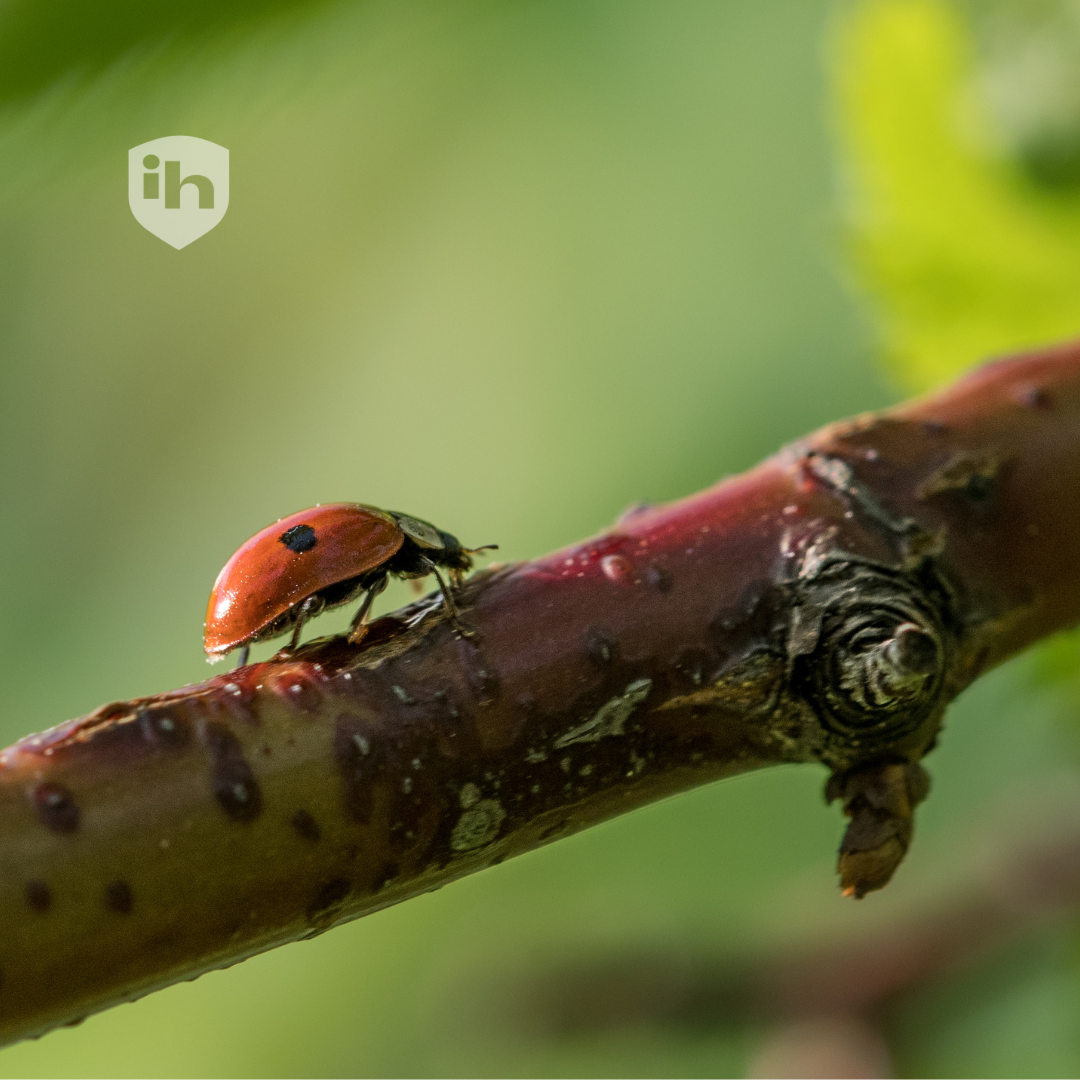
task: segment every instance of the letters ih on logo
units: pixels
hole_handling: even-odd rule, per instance
[[[143,143],[129,150],[129,204],[136,219],[144,228],[175,248],[181,249],[214,228],[223,218],[229,204],[229,151],[218,144],[191,136],[169,136]]]

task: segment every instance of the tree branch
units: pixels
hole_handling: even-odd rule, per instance
[[[852,818],[840,857],[844,888],[855,896],[884,884],[908,848],[912,809],[927,789],[918,760],[932,747],[946,704],[981,672],[1080,616],[1080,344],[985,367],[940,396],[826,428],[746,473],[674,504],[631,512],[605,534],[544,558],[478,573],[464,588],[461,606],[477,636],[459,638],[431,597],[377,621],[359,648],[334,637],[176,692],[114,705],[15,744],[0,755],[0,1040],[13,1041],[387,906],[669,794],[777,762],[820,761],[834,774],[828,789]]]

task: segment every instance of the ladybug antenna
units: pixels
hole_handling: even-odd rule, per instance
[[[485,545],[472,549],[461,549],[467,554],[472,555],[476,555],[484,551],[491,550],[498,550],[498,544],[491,544],[489,545]]]

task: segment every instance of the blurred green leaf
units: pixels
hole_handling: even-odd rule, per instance
[[[1080,198],[1072,191],[1047,191],[1007,152],[1003,134],[980,91],[975,36],[961,9],[943,0],[865,0],[840,18],[835,48],[836,95],[847,185],[846,202],[851,254],[877,313],[889,363],[905,385],[918,390],[940,385],[985,358],[1074,336],[1080,331]]]

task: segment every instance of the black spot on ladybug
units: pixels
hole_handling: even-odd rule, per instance
[[[315,531],[310,525],[300,524],[289,529],[279,537],[280,542],[292,551],[298,553],[307,552],[316,546],[317,542]]]
[[[262,811],[261,792],[250,767],[244,756],[240,742],[224,723],[212,721],[205,726],[205,741],[211,756],[211,788],[215,797],[228,816],[239,823],[256,819]]]
[[[309,841],[316,842],[321,839],[321,831],[313,816],[306,809],[299,809],[292,816],[290,820],[293,827],[300,836]]]
[[[117,913],[126,915],[131,913],[133,905],[133,893],[129,884],[121,879],[108,883],[105,889],[105,901],[108,908]]]
[[[42,824],[56,833],[71,833],[77,831],[80,821],[81,813],[71,793],[61,785],[47,782],[39,784],[33,789],[31,797]]]
[[[43,913],[51,906],[51,892],[47,884],[39,879],[33,879],[27,882],[25,892],[28,905],[35,911]]]
[[[605,666],[619,659],[620,650],[618,642],[612,634],[601,628],[595,627],[587,630],[585,634],[585,642],[586,650],[591,660],[598,666]]]
[[[323,885],[309,907],[307,913],[309,918],[314,918],[341,903],[345,900],[352,890],[352,883],[346,878],[335,878]]]

